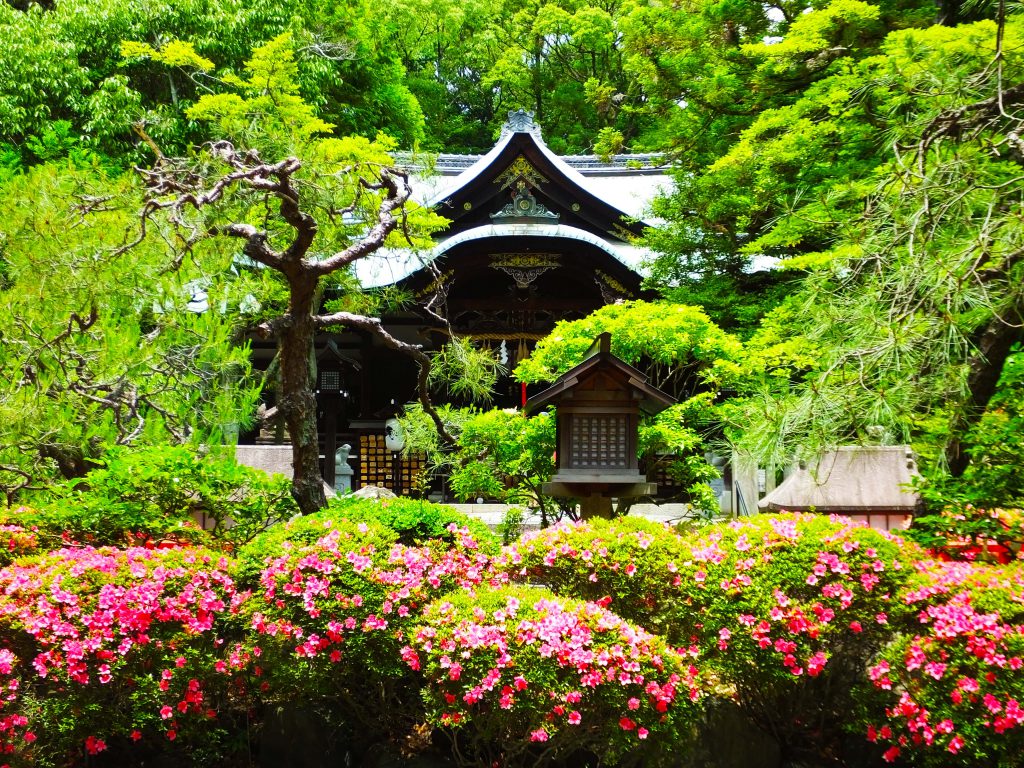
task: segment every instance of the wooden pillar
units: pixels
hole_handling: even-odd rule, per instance
[[[333,488],[335,484],[335,454],[337,450],[337,429],[338,397],[333,394],[322,398],[324,413],[324,468],[323,477],[328,486]]]
[[[612,498],[595,493],[580,499],[580,505],[581,519],[585,520],[597,517],[607,519],[611,519],[613,515]]]

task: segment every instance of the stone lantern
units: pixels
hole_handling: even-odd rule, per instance
[[[638,425],[641,413],[656,414],[675,402],[673,398],[647,383],[647,377],[610,353],[611,334],[605,333],[596,338],[584,361],[560,377],[551,387],[526,402],[525,413],[530,416],[550,404],[557,407],[556,436],[556,474],[541,489],[547,495],[580,499],[582,517],[611,517],[612,499],[653,495],[658,488],[640,472],[637,456]]]

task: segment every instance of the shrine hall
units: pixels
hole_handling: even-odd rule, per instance
[[[435,234],[433,248],[417,251],[385,250],[357,263],[357,276],[365,289],[396,289],[411,300],[382,317],[387,332],[428,352],[439,349],[454,335],[492,349],[508,372],[561,320],[580,319],[609,302],[650,297],[642,288],[641,264],[648,255],[634,241],[651,222],[648,211],[652,198],[670,185],[662,155],[619,155],[603,160],[593,156],[558,156],[549,149],[529,112],[512,112],[494,148],[484,156],[441,154],[427,171],[414,157],[398,158],[412,175],[413,198],[450,221],[449,227]],[[321,335],[316,342],[318,377],[318,423],[326,482],[334,485],[334,457],[338,446],[350,445],[351,487],[378,485],[409,495],[421,468],[417,457],[402,458],[387,438],[388,420],[415,397],[416,365],[407,357],[383,346],[370,335],[353,331]],[[518,407],[543,387],[526,389],[506,374],[499,382],[494,407]],[[254,348],[256,366],[265,368],[274,356],[273,346],[266,344]],[[253,435],[242,442],[280,442],[284,431],[265,428],[258,439]]]

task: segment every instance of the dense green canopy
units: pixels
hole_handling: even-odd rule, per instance
[[[673,164],[674,189],[654,206],[664,223],[645,236],[653,252],[649,284],[705,330],[685,340],[665,336],[657,313],[620,324],[619,350],[643,340],[637,359],[685,394],[718,399],[699,410],[711,434],[768,461],[846,441],[905,440],[916,445],[938,484],[985,503],[1018,503],[1021,491],[1007,479],[1019,407],[1021,301],[1022,22],[999,3],[840,0],[647,2],[397,0],[391,3],[239,2],[130,3],[119,0],[58,0],[0,5],[0,207],[0,296],[4,303],[4,456],[6,489],[36,481],[17,455],[46,455],[48,442],[79,446],[166,433],[182,436],[223,428],[222,406],[252,401],[245,382],[245,348],[236,346],[240,300],[251,295],[264,309],[282,305],[282,283],[259,273],[236,275],[221,304],[228,314],[188,315],[166,309],[196,283],[225,272],[239,248],[151,232],[136,245],[128,231],[142,200],[126,169],[164,158],[200,158],[194,170],[208,180],[219,169],[193,153],[203,142],[220,139],[261,150],[268,162],[291,155],[312,166],[350,155],[386,163],[385,148],[477,153],[490,147],[508,109],[531,110],[557,152],[665,151]],[[525,380],[549,379],[586,339],[549,339],[518,373]],[[237,224],[257,216],[274,239],[290,234],[274,207],[251,199],[230,212]],[[151,409],[140,433],[111,405],[129,384]],[[159,398],[183,385],[189,393],[182,419]],[[99,401],[83,396],[78,371],[107,387]],[[324,230],[355,238],[355,231],[323,208]],[[60,428],[41,427],[43,405],[53,413]],[[721,364],[701,368],[708,343]],[[223,207],[197,219],[212,224]],[[345,307],[371,307],[352,296]]]

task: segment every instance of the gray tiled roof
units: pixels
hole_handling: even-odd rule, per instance
[[[817,462],[795,468],[783,482],[760,501],[758,506],[763,510],[838,512],[904,511],[910,513],[915,509],[918,497],[908,486],[918,474],[909,446],[845,446],[824,453]]]

